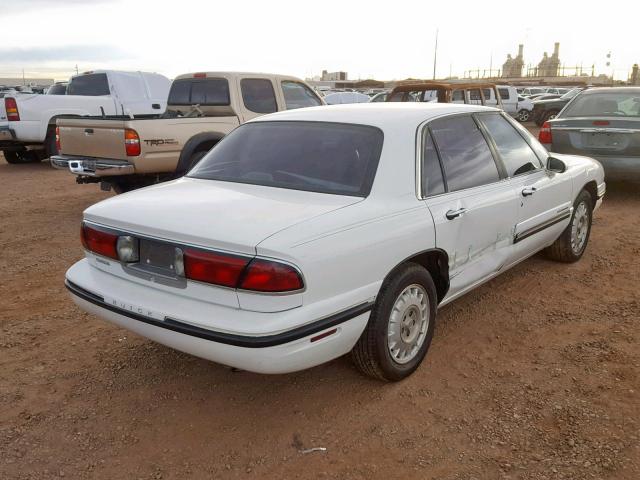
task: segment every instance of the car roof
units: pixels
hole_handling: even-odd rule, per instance
[[[637,87],[630,86],[628,87],[600,87],[590,88],[582,91],[581,95],[590,95],[600,93],[614,92],[614,93],[618,92],[627,93],[640,93],[640,87],[636,86]]]
[[[409,102],[380,102],[376,103],[347,104],[313,107],[289,110],[262,116],[255,118],[250,122],[271,121],[316,121],[361,124],[375,126],[383,129],[395,127],[402,124],[410,127],[414,127],[427,120],[444,115],[457,113],[491,111],[501,111],[497,108],[464,104]]]

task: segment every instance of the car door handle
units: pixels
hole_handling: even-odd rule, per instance
[[[452,220],[462,215],[466,212],[466,208],[459,208],[461,209],[447,211],[445,215],[448,220]]]
[[[524,197],[533,195],[537,190],[536,187],[526,187],[521,192]]]

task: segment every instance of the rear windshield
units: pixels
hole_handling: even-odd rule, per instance
[[[197,104],[205,106],[228,106],[230,103],[230,98],[228,80],[221,78],[206,78],[202,79],[195,78],[178,80],[173,82],[169,93],[168,102],[169,105],[193,105]]]
[[[67,88],[67,95],[94,96],[102,96],[110,94],[109,86],[107,76],[105,73],[99,73],[95,74],[90,74],[73,77],[70,82]]]
[[[606,116],[635,117],[640,117],[640,90],[633,92],[615,92],[615,91],[596,93],[586,93],[575,98],[568,106],[566,112],[561,116],[566,117],[583,117]]]
[[[318,122],[271,121],[246,124],[236,129],[208,153],[189,173],[188,177],[259,185],[324,193],[364,197],[369,194],[378,164],[383,142],[383,132],[377,128],[361,125]]]

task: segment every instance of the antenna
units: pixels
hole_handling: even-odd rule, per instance
[[[436,73],[437,57],[438,39],[439,29],[437,29],[436,32],[435,42],[434,51],[434,55],[433,74],[433,80],[437,79],[436,78]]]

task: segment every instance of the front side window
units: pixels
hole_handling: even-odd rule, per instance
[[[318,106],[322,104],[318,97],[312,90],[302,83],[293,81],[282,81],[282,88],[287,109],[294,109],[307,107]]]
[[[110,95],[110,92],[107,75],[104,73],[98,73],[96,74],[89,74],[77,76],[72,78],[67,88],[67,95],[93,96],[103,96]]]
[[[383,132],[377,128],[363,125],[300,121],[266,121],[249,123],[237,128],[218,144],[188,173],[189,177],[333,194],[365,197],[369,194],[377,168],[383,144]]]
[[[432,137],[428,129],[424,129],[421,174],[421,185],[422,189],[421,194],[423,198],[434,195],[440,194],[445,192],[443,176],[440,163],[433,141]]]
[[[230,105],[230,98],[229,87],[227,79],[221,78],[187,78],[185,79],[175,80],[172,84],[169,94],[167,105],[194,105],[198,104],[204,106],[226,106]]]
[[[539,159],[526,141],[501,114],[484,114],[477,116],[486,128],[489,134],[494,140],[499,154],[506,168],[509,177],[515,176],[539,169],[541,166]]]
[[[469,115],[442,118],[431,122],[430,127],[441,158],[449,192],[497,182],[500,178],[493,156],[485,139],[475,122]]]
[[[277,111],[277,106],[274,89],[271,81],[267,79],[250,79],[246,78],[241,80],[241,91],[244,104],[248,110],[258,113],[272,113]]]
[[[509,89],[505,88],[499,88],[498,90],[501,98],[502,100],[506,100],[510,99],[510,93]]]

